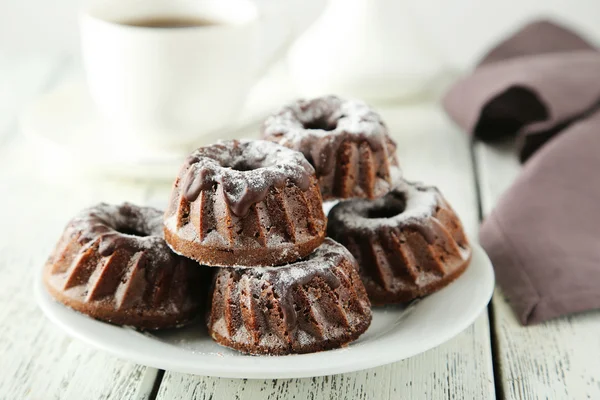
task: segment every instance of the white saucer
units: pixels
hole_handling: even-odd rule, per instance
[[[197,142],[176,151],[145,147],[139,143],[125,141],[123,136],[114,133],[114,128],[109,126],[98,113],[83,79],[68,82],[37,99],[20,115],[20,127],[22,132],[37,149],[42,161],[46,162],[47,166],[56,169],[61,173],[73,173],[79,175],[98,175],[153,180],[171,181],[178,171],[183,160],[196,147],[212,143],[220,139],[238,138],[243,136],[258,138],[260,121],[270,112],[280,105],[295,97],[289,86],[281,83],[286,81],[286,70],[281,66],[276,66],[250,92],[247,104],[237,120],[225,131],[200,134]]]
[[[35,293],[37,301],[46,316],[70,335],[98,348],[133,362],[165,370],[211,376],[235,378],[260,378],[265,379],[310,377],[350,372],[375,367],[407,358],[435,347],[450,339],[472,324],[486,307],[494,290],[494,273],[488,257],[479,245],[473,243],[473,258],[465,273],[449,286],[432,295],[411,304],[408,308],[400,307],[374,308],[373,322],[365,334],[345,348],[310,354],[283,356],[247,356],[220,346],[211,340],[203,323],[185,328],[154,333],[140,333],[130,328],[120,327],[97,321],[69,309],[53,300],[43,287],[41,272],[35,282]]]
[[[96,111],[85,85],[81,82],[70,82],[37,99],[21,116],[20,123],[22,131],[41,152],[50,164],[58,168],[76,168],[78,174],[97,174],[115,176],[126,176],[132,178],[173,179],[186,154],[182,151],[178,152],[170,152],[142,147],[133,143],[112,139],[115,135],[109,135],[109,128]]]

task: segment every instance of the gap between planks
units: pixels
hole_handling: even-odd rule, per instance
[[[148,396],[148,400],[156,400],[161,385],[165,374],[165,370],[161,369],[159,369],[156,374],[156,378],[154,380],[151,391]]]
[[[491,347],[493,375],[496,399],[506,399],[503,386],[502,370],[500,363],[500,348],[498,340],[498,336],[496,331],[497,327],[495,316],[495,305],[494,307],[493,296],[487,307]],[[484,215],[480,171],[480,165],[476,153],[476,140],[471,138],[469,148],[473,173],[473,179],[476,197],[477,197],[477,212],[480,225],[483,221]]]

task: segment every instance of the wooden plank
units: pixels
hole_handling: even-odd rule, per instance
[[[77,341],[72,340],[43,317],[30,292],[31,282],[39,276],[39,271],[67,220],[79,209],[101,200],[115,202],[127,200],[142,203],[145,188],[128,185],[99,184],[86,188],[82,182],[75,192],[72,187],[57,188],[44,183],[28,180],[23,185],[20,178],[12,180],[0,178],[3,193],[13,193],[10,197],[4,200],[0,217],[11,229],[2,230],[0,236],[0,274],[3,278],[0,283],[0,303],[4,305],[0,312],[0,355],[0,368],[3,372],[0,381],[0,398],[40,398],[81,399],[82,393],[88,398],[107,398],[140,399],[148,397],[156,376],[156,370],[119,360],[112,356],[95,350]],[[28,209],[18,212],[23,204],[29,204]],[[24,224],[22,218],[24,213],[27,217]],[[2,170],[8,164],[2,163]]]
[[[495,397],[494,388],[488,319],[486,312],[469,328],[452,340],[436,348],[415,357],[385,366],[355,373],[305,379],[247,380],[213,378],[166,372],[158,394],[158,399],[211,399],[215,400],[235,398],[254,399],[306,399],[394,399],[399,398],[422,399],[442,398],[463,399],[490,399]],[[474,235],[478,226],[477,202],[467,139],[451,125],[438,109],[430,107],[416,107],[406,109],[394,108],[381,110],[398,145],[398,155],[407,178],[438,185],[461,217],[469,234]]]
[[[474,325],[454,339],[435,349],[403,361],[381,367],[353,373],[302,379],[252,380],[202,377],[176,373],[166,372],[157,399],[175,399],[216,400],[240,398],[245,399],[330,399],[334,400],[355,399],[436,399],[440,398],[457,399],[494,399],[489,343],[479,339],[479,332],[487,330],[487,319],[482,316]]]
[[[500,290],[496,290],[492,303],[494,311],[492,325],[495,331],[497,354],[498,386],[506,399],[600,399],[600,312],[596,311],[558,319],[538,325],[526,327],[521,326]],[[502,192],[504,192],[519,173],[520,167],[510,142],[499,146],[491,147],[481,144],[475,146],[484,215],[489,214]]]
[[[1,88],[11,92],[0,91],[0,131],[11,138],[0,147],[0,192],[2,196],[0,240],[0,312],[0,399],[106,399],[110,398],[129,399],[144,399],[149,397],[157,374],[156,370],[120,360],[69,338],[46,319],[36,305],[31,290],[33,280],[39,277],[39,271],[68,219],[82,207],[101,200],[115,201],[126,200],[142,202],[147,189],[138,185],[76,181],[58,183],[42,181],[39,172],[44,168],[26,146],[26,142],[16,134],[16,114],[20,108],[54,80],[64,59],[12,59],[0,58]]]

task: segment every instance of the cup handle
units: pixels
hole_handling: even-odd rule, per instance
[[[267,0],[261,2],[260,12],[261,30],[260,28],[261,43],[268,43],[261,50],[261,61],[257,68],[255,75],[257,79],[265,75],[269,68],[279,60],[283,58],[300,33],[295,31],[293,22],[292,13],[287,2]],[[275,42],[276,38],[284,38]]]

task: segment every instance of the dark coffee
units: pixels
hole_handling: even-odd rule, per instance
[[[163,28],[178,28],[199,27],[216,25],[220,22],[198,17],[176,17],[158,16],[156,17],[149,17],[130,20],[122,22],[122,24],[131,26],[140,27]]]

